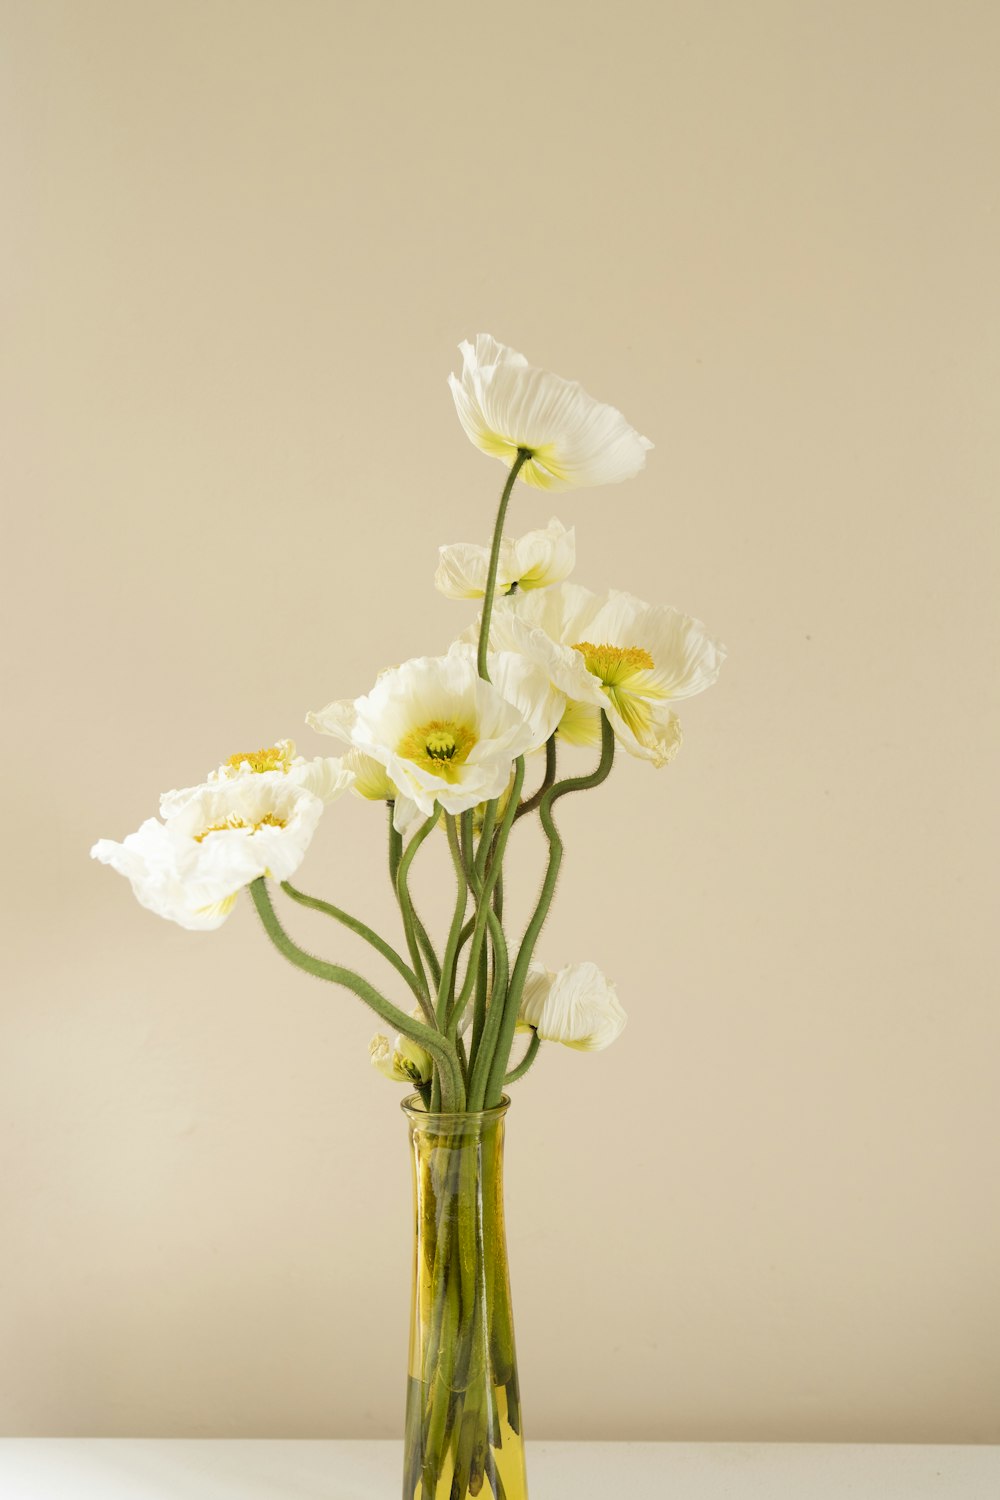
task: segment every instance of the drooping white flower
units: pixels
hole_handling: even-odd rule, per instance
[[[101,839],[91,850],[92,856],[128,877],[137,900],[146,908],[192,931],[218,928],[234,906],[239,890],[265,873],[280,881],[289,878],[301,863],[325,806],[316,794],[286,777],[258,775],[225,779],[193,790],[193,795],[163,822],[150,818],[121,843]]]
[[[593,963],[586,962],[568,966],[557,972],[549,971],[536,960],[530,965],[519,1008],[518,1029],[535,1029],[542,1040],[558,1042],[577,1050],[598,1051],[608,1046],[620,1035],[626,1024],[627,1016],[617,997],[615,987]]]
[[[297,754],[294,742],[288,738],[255,751],[234,754],[215,770],[209,772],[204,786],[249,777],[266,777],[279,780],[286,778],[290,784],[303,786],[326,804],[333,802],[354,784],[355,774],[342,758],[318,757],[309,760]],[[203,789],[201,785],[164,792],[160,800],[160,813],[163,818],[172,817]]]
[[[416,658],[381,674],[370,693],[351,702],[340,701],[306,717],[312,727],[338,736],[382,764],[399,793],[396,812],[409,801],[428,817],[436,804],[448,814],[457,814],[500,795],[508,783],[514,760],[531,748],[536,734],[531,724],[494,685],[479,678],[472,655],[458,652],[439,658]]]
[[[530,366],[524,356],[481,333],[473,343],[463,342],[459,347],[463,357],[462,376],[449,375],[449,383],[462,426],[475,446],[511,466],[521,448],[532,454],[518,474],[528,484],[551,490],[599,485],[629,478],[644,468],[646,452],[653,445],[633,429],[617,409],[593,400],[579,384]]]
[[[372,1066],[392,1081],[406,1083],[413,1085],[428,1082],[432,1076],[433,1064],[431,1056],[420,1044],[402,1034],[397,1034],[391,1043],[388,1037],[380,1033],[372,1038],[369,1049]]]
[[[575,565],[575,530],[567,529],[553,516],[547,528],[529,532],[517,539],[503,538],[499,556],[497,579],[497,595],[504,595],[516,587],[523,591],[548,587],[567,578]],[[490,554],[489,547],[468,543],[457,543],[439,548],[439,562],[434,581],[437,589],[447,597],[460,600],[481,598],[485,595]]]
[[[670,607],[651,605],[627,593],[612,590],[600,597],[577,585],[565,583],[542,593],[499,599],[493,613],[490,642],[494,649],[520,651],[547,671],[553,683],[576,708],[559,730],[581,744],[596,736],[595,708],[606,710],[618,740],[628,752],[662,767],[672,759],[681,743],[680,726],[670,704],[705,690],[715,682],[725,657],[725,647],[710,637],[702,623]]]

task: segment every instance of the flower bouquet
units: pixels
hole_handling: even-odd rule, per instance
[[[197,785],[163,794],[159,813],[120,843],[101,840],[92,853],[127,877],[143,906],[194,931],[218,928],[246,887],[273,947],[303,972],[351,990],[388,1025],[371,1043],[371,1062],[390,1078],[412,1087],[404,1103],[411,1141],[415,1210],[412,1312],[405,1428],[403,1500],[459,1500],[485,1493],[497,1500],[522,1500],[526,1493],[522,1424],[503,1222],[502,1157],[507,1090],[532,1068],[543,1042],[596,1051],[617,1038],[627,1020],[613,986],[591,962],[549,972],[535,955],[564,857],[555,811],[562,797],[601,786],[611,772],[617,749],[661,768],[675,756],[682,738],[672,704],[713,684],[725,653],[696,619],[617,591],[598,596],[566,580],[574,565],[574,533],[556,521],[511,540],[503,532],[515,483],[552,490],[612,483],[642,470],[650,444],[613,408],[591,399],[580,386],[532,367],[521,355],[482,335],[462,347],[463,369],[449,380],[460,422],[474,444],[508,468],[490,545],[443,546],[435,583],[450,598],[481,601],[479,618],[443,655],[417,658],[383,672],[366,696],[333,702],[306,717],[311,727],[342,742],[342,756],[304,759],[289,739],[227,760]],[[388,807],[388,871],[398,903],[402,946],[339,906],[305,893],[292,883],[326,808],[348,791]],[[269,881],[290,900],[323,913],[365,939],[390,972],[389,987],[301,948],[284,930]],[[504,917],[504,858],[517,823],[537,816],[548,847],[540,892],[523,934],[515,942]],[[446,841],[454,871],[454,905],[447,931],[435,938],[422,921],[413,895],[421,848],[430,840]],[[563,746],[591,747],[589,769],[567,776],[559,765]],[[526,1038],[517,1060],[512,1057],[518,1032]]]

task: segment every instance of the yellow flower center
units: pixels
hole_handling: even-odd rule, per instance
[[[467,725],[455,721],[434,720],[408,732],[398,744],[397,754],[450,782],[457,781],[459,767],[464,763],[477,741],[474,731]]]
[[[283,744],[262,748],[253,752],[238,753],[229,757],[225,763],[226,768],[237,772],[243,764],[248,764],[252,772],[261,773],[275,770],[288,771],[291,757],[287,741]]]
[[[226,821],[213,825],[194,836],[196,841],[200,843],[212,833],[233,829],[248,830],[251,836],[263,827],[272,827],[283,828],[287,826],[287,820],[283,819],[272,813],[268,813],[257,822],[249,823],[234,813]]]
[[[603,685],[610,688],[624,683],[641,671],[652,671],[655,665],[653,659],[645,649],[635,646],[624,647],[607,644],[595,644],[588,642],[576,643],[574,649],[582,653],[588,671],[600,679]]]
[[[665,695],[655,680],[646,676],[655,670],[654,660],[645,649],[637,646],[623,646],[582,642],[573,647],[583,655],[586,668],[600,680],[613,706],[636,735],[641,738],[652,722],[650,700],[660,699]]]

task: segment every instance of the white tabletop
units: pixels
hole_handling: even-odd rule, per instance
[[[528,1446],[529,1483],[533,1500],[592,1500],[640,1494],[662,1500],[997,1500],[1000,1495],[1000,1447],[763,1444],[565,1443],[537,1441]],[[393,1441],[9,1439],[0,1441],[0,1495],[5,1500],[397,1500],[401,1480],[401,1444]]]

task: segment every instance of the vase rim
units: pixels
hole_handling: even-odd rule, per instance
[[[460,1121],[471,1122],[485,1122],[501,1118],[506,1114],[510,1104],[510,1097],[502,1094],[500,1103],[495,1106],[479,1111],[434,1112],[427,1110],[419,1093],[412,1093],[401,1101],[401,1110],[410,1119],[417,1120],[423,1123],[431,1121],[452,1122]]]

